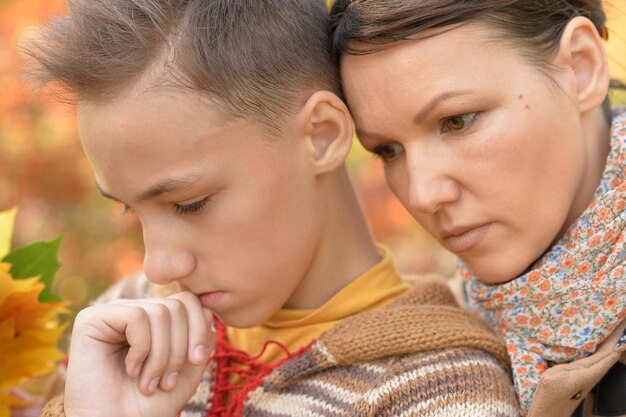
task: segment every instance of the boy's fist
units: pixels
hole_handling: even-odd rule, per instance
[[[199,383],[208,358],[215,345],[211,312],[203,308],[195,295],[189,292],[183,292],[164,299],[121,300],[84,309],[76,318],[72,334],[65,392],[65,412],[68,417],[174,417],[194,393]]]

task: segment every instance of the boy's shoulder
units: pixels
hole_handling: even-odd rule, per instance
[[[285,363],[269,375],[262,386],[250,394],[248,405],[250,411],[278,412],[286,407],[302,415],[308,412],[326,415],[331,408],[336,415],[397,415],[418,416],[441,415],[442,410],[452,415],[483,415],[518,416],[518,409],[508,367],[508,360],[504,344],[479,321],[457,306],[445,280],[433,277],[416,280],[412,288],[383,309],[361,313],[343,321],[319,338],[307,351]]]
[[[390,416],[404,415],[408,416],[461,415],[518,417],[518,408],[510,375],[496,358],[482,350],[464,347],[439,349],[385,357],[356,363],[324,367],[325,358],[329,353],[322,344],[317,344],[299,358],[291,360],[272,373],[260,387],[250,393],[246,406],[248,415],[275,415],[288,408],[295,415],[327,415],[346,416],[363,415]]]
[[[446,280],[437,276],[426,276],[413,281],[411,288],[383,309],[364,312],[343,320],[332,329],[320,337],[319,342],[332,356],[332,360],[339,364],[346,364],[372,360],[386,357],[454,348],[466,348],[482,350],[499,360],[504,366],[508,366],[508,356],[503,342],[480,320],[458,306]]]
[[[344,320],[317,340],[307,351],[285,363],[269,375],[262,386],[251,393],[247,405],[252,414],[261,411],[266,413],[288,408],[302,415],[308,413],[328,415],[328,410],[333,410],[333,415],[421,416],[438,415],[496,415],[506,417],[518,416],[518,408],[510,375],[506,350],[502,342],[480,321],[458,307],[445,280],[433,276],[414,281],[413,287],[383,309],[361,313]]]

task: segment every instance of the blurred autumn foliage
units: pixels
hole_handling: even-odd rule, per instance
[[[14,238],[14,247],[36,240],[44,240],[66,234],[60,253],[61,270],[56,277],[55,290],[62,298],[73,301],[73,308],[78,308],[97,295],[114,280],[141,270],[142,260],[141,230],[133,217],[119,215],[121,207],[102,198],[97,192],[93,178],[77,139],[74,107],[55,102],[53,94],[37,92],[30,86],[19,80],[23,65],[17,45],[29,28],[64,12],[64,0],[0,0],[0,130],[0,211],[16,205],[20,207]],[[391,247],[402,271],[414,273],[436,271],[451,275],[454,269],[454,260],[428,237],[415,223],[386,189],[381,164],[356,144],[348,163],[377,239]],[[609,48],[614,75],[626,80],[626,30],[617,28],[626,28],[626,6],[609,6],[611,38]],[[615,5],[622,4],[623,0],[614,0]]]
[[[20,80],[23,63],[17,45],[27,29],[47,20],[54,15],[64,13],[66,3],[62,0],[0,0],[0,88],[3,93],[0,97],[0,210],[19,205],[20,209],[15,229],[13,247],[37,240],[49,240],[61,234],[66,235],[59,256],[63,267],[57,276],[54,289],[64,299],[71,300],[76,309],[101,292],[113,279],[135,272],[141,268],[141,240],[139,228],[129,219],[118,215],[120,208],[104,200],[95,189],[94,181],[77,139],[74,107],[55,102],[53,94],[35,92],[34,88]]]

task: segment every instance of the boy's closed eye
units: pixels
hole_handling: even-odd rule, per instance
[[[191,202],[179,203],[174,204],[174,209],[176,213],[185,215],[188,214],[195,214],[200,212],[205,209],[208,204],[211,200],[211,196],[208,195],[199,199],[193,200]],[[121,214],[124,215],[133,214],[134,212],[132,208],[128,205],[124,205]]]

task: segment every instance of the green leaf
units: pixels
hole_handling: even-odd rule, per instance
[[[11,275],[17,279],[31,278],[36,276],[40,276],[40,282],[43,282],[45,286],[44,290],[40,293],[39,300],[43,302],[51,302],[62,301],[59,297],[51,292],[51,289],[54,277],[60,266],[57,259],[58,249],[64,236],[60,236],[54,240],[47,242],[39,242],[18,248],[14,250],[2,259],[3,262],[7,262],[12,264],[10,271]]]

